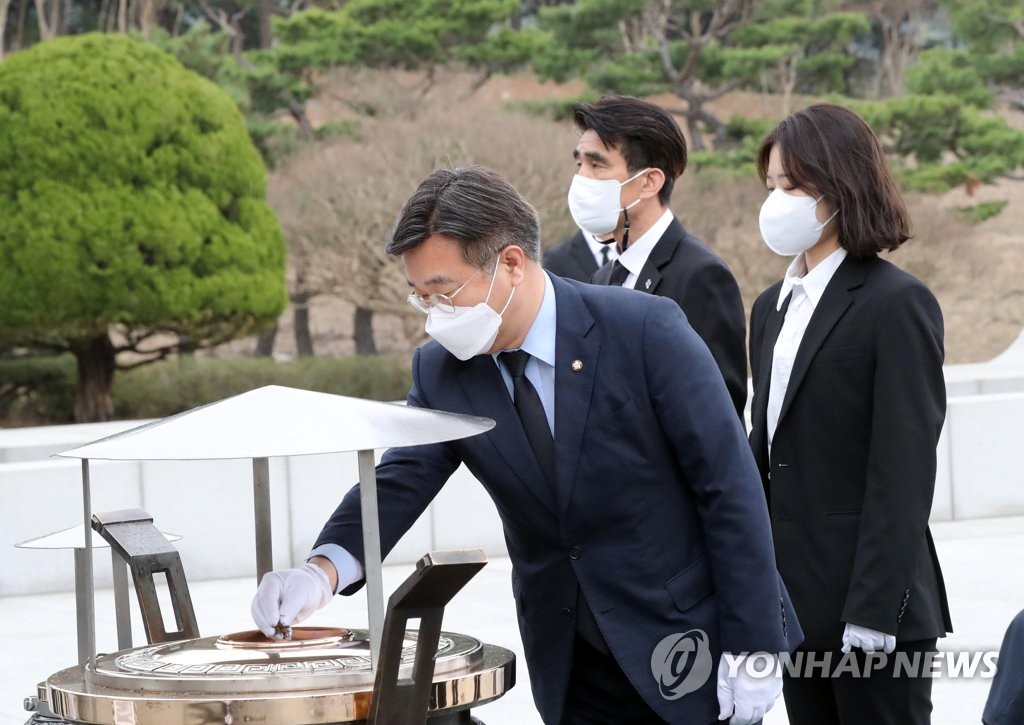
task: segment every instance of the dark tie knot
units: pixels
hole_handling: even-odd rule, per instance
[[[630,274],[629,270],[617,259],[612,262],[612,269],[609,282],[610,285],[621,286],[629,275]]]
[[[501,352],[499,356],[513,378],[522,377],[525,375],[525,369],[530,357],[529,353],[522,350]]]

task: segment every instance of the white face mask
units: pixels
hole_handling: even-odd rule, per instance
[[[455,306],[455,310],[447,311],[436,307],[430,308],[425,325],[425,332],[459,359],[464,361],[490,350],[494,343],[502,321],[502,315],[510,303],[515,291],[515,286],[500,314],[487,304],[500,262],[500,257],[494,271],[487,296],[484,301],[472,307],[463,307]]]
[[[795,256],[811,248],[819,241],[823,228],[837,214],[838,209],[824,222],[819,222],[816,215],[816,206],[820,200],[811,197],[788,194],[780,188],[775,188],[769,195],[761,207],[759,218],[760,231],[765,244],[774,252],[782,256]]]
[[[621,207],[620,190],[623,186],[650,170],[644,169],[622,183],[612,179],[601,180],[590,178],[577,174],[573,177],[568,194],[568,203],[571,214],[577,225],[586,232],[596,236],[607,235],[616,230],[620,213],[633,207],[640,202],[639,198],[625,207]]]

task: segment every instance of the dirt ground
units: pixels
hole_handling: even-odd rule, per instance
[[[981,362],[1002,352],[1024,329],[1024,197],[1024,182],[1007,180],[977,188],[971,196],[963,187],[938,195],[908,194],[907,199],[914,222],[915,238],[887,258],[923,279],[937,295],[945,315],[947,363]],[[757,212],[764,195],[752,167],[749,183],[718,185],[689,171],[677,187],[672,207],[687,226],[729,262],[739,281],[748,310],[757,293],[780,276],[787,264],[762,247],[757,230]],[[491,107],[495,113],[503,113],[502,105],[511,101],[572,97],[583,90],[582,84],[539,83],[530,76],[494,77],[472,95],[453,95],[461,105]],[[352,354],[352,305],[344,300],[321,295],[310,304],[315,347],[318,355]],[[767,118],[782,118],[782,99],[761,94],[736,92],[715,103],[714,111],[724,118],[736,112]],[[420,340],[408,337],[409,324],[387,315],[376,315],[374,325],[379,352],[403,352]],[[311,114],[317,124],[336,118],[353,116],[342,92],[327,92],[311,105]],[[1006,199],[1006,207],[997,217],[971,225],[958,214],[957,208]],[[276,353],[286,356],[294,355],[290,309],[281,316]],[[557,243],[572,225],[569,219],[553,219],[542,210],[546,245]],[[215,354],[244,354],[254,350],[254,340],[238,341]],[[1024,114],[1002,111],[1016,127],[1024,128]],[[416,77],[396,80],[397,87],[414,92]],[[565,163],[566,184],[572,172],[568,145],[565,160],[555,159],[549,163]],[[568,138],[565,124],[551,124],[551,134]],[[655,98],[670,108],[679,105],[670,95]],[[794,99],[795,109],[812,99]],[[553,189],[550,195],[564,194],[564,189]]]

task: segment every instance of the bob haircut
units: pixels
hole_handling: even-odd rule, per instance
[[[777,144],[780,150],[782,165],[792,185],[827,200],[832,209],[838,209],[839,242],[854,258],[869,258],[884,250],[895,250],[911,237],[909,215],[878,138],[862,118],[847,108],[832,104],[815,104],[793,114],[782,121],[762,142],[757,158],[758,171],[762,181],[766,180],[770,152]]]

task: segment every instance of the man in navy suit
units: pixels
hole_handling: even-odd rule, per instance
[[[493,418],[498,425],[486,434],[451,442],[388,450],[377,469],[382,549],[389,552],[462,462],[491,494],[502,520],[513,569],[512,586],[536,704],[546,723],[713,723],[721,716],[739,725],[759,721],[781,692],[781,677],[755,675],[775,666],[778,653],[793,651],[803,637],[776,569],[765,501],[753,457],[713,358],[674,302],[650,295],[564,280],[540,268],[540,226],[534,209],[493,171],[472,167],[431,173],[403,207],[386,249],[402,257],[411,289],[409,303],[426,314],[426,330],[435,340],[414,352],[409,405]],[[276,624],[292,625],[339,594],[351,594],[363,584],[359,486],[349,491],[322,531],[305,567],[266,574],[253,601],[253,619],[271,637]]]

